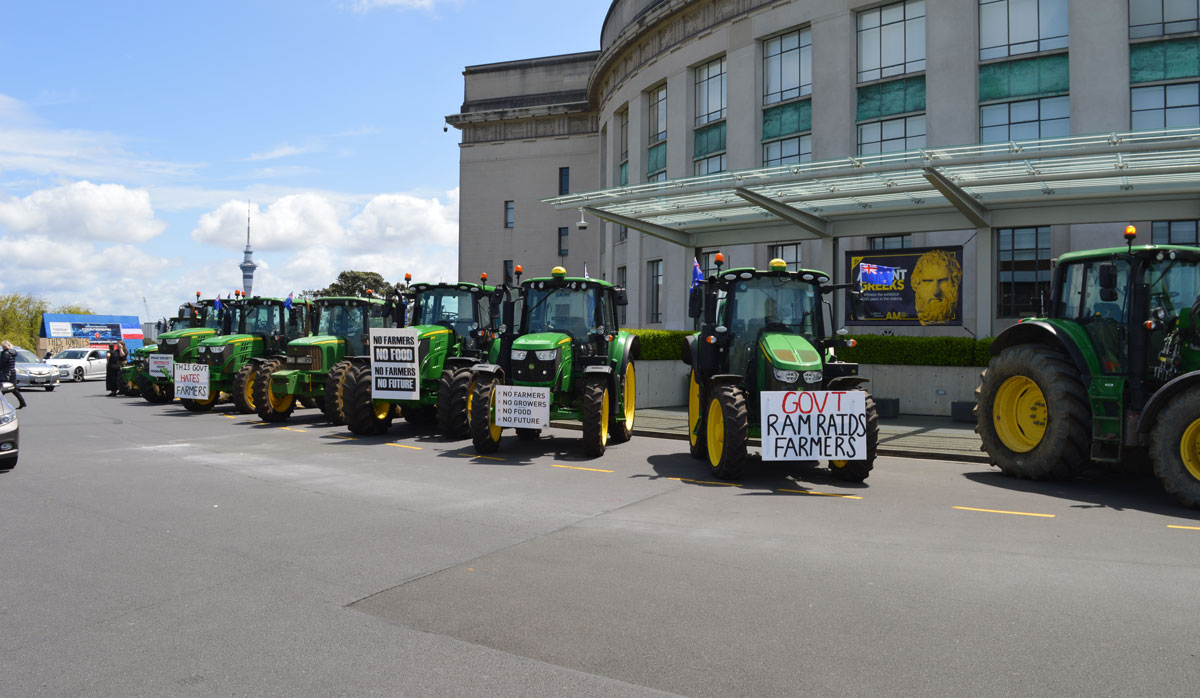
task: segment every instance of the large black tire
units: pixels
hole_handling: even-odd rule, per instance
[[[271,375],[284,364],[280,359],[274,359],[260,364],[257,377],[253,388],[254,402],[256,414],[265,422],[277,423],[287,421],[292,414],[296,406],[296,399],[294,395],[279,396],[272,394]]]
[[[173,392],[173,384],[165,386],[154,382],[148,376],[139,374],[137,379],[140,394],[143,399],[153,404],[164,404],[170,402],[174,399]]]
[[[184,408],[191,412],[206,412],[212,410],[217,401],[215,395],[206,401],[202,401],[194,399],[183,398],[180,401]]]
[[[406,422],[419,426],[426,426],[434,424],[438,421],[437,409],[435,405],[417,405],[419,406],[401,407],[400,411]]]
[[[1008,476],[1037,480],[1065,479],[1078,473],[1089,463],[1091,438],[1091,414],[1087,392],[1076,368],[1063,354],[1043,345],[1028,344],[1008,347],[992,358],[975,392],[977,425],[976,430],[992,463]],[[997,405],[998,396],[1003,404]]]
[[[1200,388],[1192,387],[1170,399],[1159,414],[1151,433],[1150,451],[1154,474],[1161,482],[1165,490],[1186,506],[1200,508]]]
[[[470,432],[469,415],[467,409],[469,392],[471,385],[471,369],[467,367],[445,368],[439,381],[437,411],[438,428],[447,438],[460,439],[467,437]]]
[[[475,378],[472,382],[468,405],[470,429],[473,445],[477,453],[484,454],[494,453],[499,447],[502,429],[491,424],[492,401],[498,381],[493,377],[482,376]]]
[[[322,410],[328,419],[335,425],[343,425],[347,422],[343,408],[344,400],[344,388],[346,379],[352,365],[349,361],[340,361],[330,370],[325,382]]]
[[[690,374],[689,383],[688,424],[689,430],[689,451],[691,456],[699,460],[707,460],[708,453],[704,418],[701,412],[705,395],[703,387],[697,382],[694,369]]]
[[[369,366],[361,365],[352,367],[345,379],[343,398],[343,409],[346,419],[346,425],[352,433],[365,436],[384,434],[390,429],[395,413],[394,404],[382,402],[377,404],[372,398],[371,389],[372,378]]]
[[[231,400],[238,412],[245,414],[256,413],[256,407],[253,392],[258,373],[256,362],[246,361],[233,378],[231,392]]]
[[[604,454],[609,438],[609,429],[611,410],[607,377],[602,374],[594,374],[590,377],[586,378],[582,393],[582,410],[583,442],[585,454],[590,457],[599,457]]]
[[[747,456],[748,414],[744,390],[734,385],[722,384],[712,389],[705,425],[706,450],[712,474],[719,479],[734,480],[741,476]]]
[[[866,458],[861,460],[845,461],[830,461],[829,468],[832,475],[839,480],[854,482],[862,482],[870,475],[876,455],[879,433],[879,423],[876,403],[871,395],[867,393],[865,399],[866,429]]]
[[[616,395],[610,396],[612,404],[611,438],[614,443],[623,443],[629,441],[633,435],[636,406],[636,374],[633,361],[628,361],[624,376],[619,376],[617,383],[617,391],[622,398],[620,406],[616,404]],[[625,419],[616,419],[621,416]]]

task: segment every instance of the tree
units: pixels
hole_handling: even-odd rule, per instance
[[[376,272],[347,270],[340,273],[335,281],[328,288],[304,291],[300,296],[305,297],[338,296],[363,296],[367,289],[371,289],[377,298],[387,298],[395,287],[385,280],[382,275]]]
[[[42,326],[42,315],[47,312],[74,314],[92,314],[91,310],[85,307],[76,305],[66,305],[51,310],[49,304],[43,299],[27,294],[0,294],[0,340],[7,340],[18,346],[35,351]]]

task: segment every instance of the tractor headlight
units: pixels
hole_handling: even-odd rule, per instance
[[[524,361],[527,355],[527,351],[523,350],[517,350],[513,349],[511,353],[511,359],[517,361]]]
[[[785,370],[777,368],[773,368],[774,374],[777,381],[786,384],[791,384],[796,382],[799,380],[800,376],[799,372],[792,370]]]
[[[557,349],[552,349],[550,350],[541,350],[535,352],[537,358],[542,361],[551,361],[555,359],[557,355]]]
[[[823,375],[821,371],[806,371],[803,375],[805,382],[809,384],[816,384],[821,382],[823,378]]]

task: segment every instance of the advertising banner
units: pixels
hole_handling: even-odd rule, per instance
[[[100,347],[117,342],[123,341],[131,352],[141,347],[144,339],[144,335],[139,318],[135,316],[97,315],[83,315],[52,313],[44,313],[42,335],[47,338],[75,338],[87,340],[90,345]]]
[[[550,400],[550,389],[546,387],[497,386],[495,390],[496,397],[495,412],[495,425],[503,427],[526,428],[548,428],[550,424],[549,412]]]
[[[418,400],[420,396],[419,363],[419,330],[410,328],[399,329],[389,328],[370,328],[370,363],[372,379],[372,398],[382,400]]]
[[[858,390],[846,391],[766,391],[761,393],[760,404],[762,418],[761,439],[762,461],[788,460],[861,460],[866,458],[867,444],[866,433],[867,423],[865,405],[866,392]]]
[[[151,354],[148,358],[148,371],[151,376],[158,378],[173,376],[173,356],[168,354]]]
[[[911,248],[887,250],[852,251],[846,252],[847,278],[852,282],[861,282],[862,299],[852,310],[847,302],[846,325],[939,325],[956,326],[962,324],[962,304],[963,246],[933,248]]]
[[[209,366],[205,364],[191,363],[178,363],[173,366],[174,396],[181,399],[191,399],[205,401],[209,399]]]

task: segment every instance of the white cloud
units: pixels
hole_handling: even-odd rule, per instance
[[[264,153],[255,153],[250,155],[247,160],[252,161],[271,160],[309,152],[308,149],[286,144]]]
[[[257,205],[250,206],[251,241],[254,248],[264,250],[298,249],[314,245],[338,245],[344,234],[335,202],[315,192],[284,196],[261,211]],[[197,242],[233,249],[242,249],[245,245],[247,206],[239,201],[229,201],[217,209],[203,215],[190,236]]]
[[[446,194],[446,204],[436,198],[425,199],[409,194],[385,194],[374,197],[351,223],[353,235],[360,246],[407,244],[422,242],[438,245],[455,245],[458,241],[458,187]]]
[[[165,229],[165,223],[156,219],[148,192],[140,189],[131,189],[115,184],[94,184],[88,181],[81,181],[58,187],[36,191],[23,198],[0,199],[0,226],[12,232],[48,235],[59,238],[100,241],[124,241],[141,242],[154,237]]]

